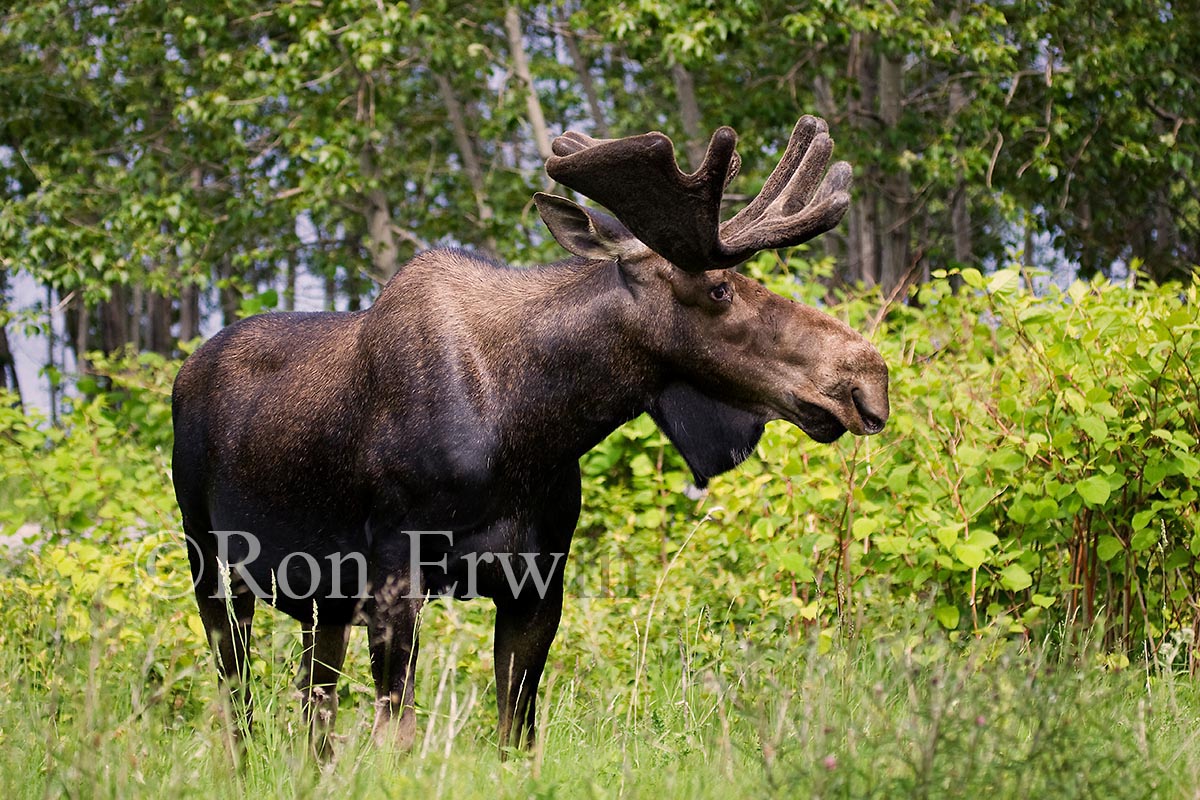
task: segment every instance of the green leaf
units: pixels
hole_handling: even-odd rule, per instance
[[[640,453],[631,460],[630,465],[631,470],[634,475],[642,477],[650,475],[656,471],[654,464],[645,453]]]
[[[1101,442],[1108,438],[1108,430],[1107,426],[1101,418],[1094,416],[1086,416],[1078,419],[1076,424],[1095,442]]]
[[[982,548],[986,550],[990,550],[999,544],[999,538],[992,532],[988,530],[977,529],[972,531],[966,540],[968,544]]]
[[[856,539],[862,539],[876,532],[879,528],[879,523],[877,519],[866,517],[860,517],[854,521],[851,528],[852,536]]]
[[[1019,270],[1015,268],[1007,268],[997,271],[989,280],[987,289],[989,293],[995,294],[1010,291],[1019,285]]]
[[[1032,595],[1031,599],[1034,604],[1042,608],[1047,608],[1054,604],[1057,598],[1050,596],[1036,593]]]
[[[943,548],[950,550],[959,538],[959,526],[945,526],[936,530],[934,535]]]
[[[1032,583],[1032,576],[1022,567],[1016,564],[1010,564],[1001,571],[1001,584],[1007,589],[1011,591],[1020,591],[1029,587]]]
[[[1132,520],[1131,525],[1134,530],[1141,530],[1145,528],[1149,525],[1150,521],[1154,519],[1158,513],[1155,509],[1145,509],[1134,514]]]
[[[960,445],[955,452],[957,462],[964,466],[973,466],[982,462],[986,456],[984,450],[967,445]]]
[[[989,465],[996,469],[1003,471],[1012,472],[1025,466],[1027,462],[1026,457],[1023,452],[1015,449],[1002,449],[996,451],[988,460]]]
[[[915,463],[908,463],[900,466],[892,470],[888,476],[887,483],[889,490],[893,492],[901,492],[908,486],[909,478],[916,465]]]
[[[1155,528],[1147,528],[1137,532],[1132,536],[1130,544],[1131,549],[1135,552],[1143,552],[1147,550],[1157,542],[1159,538],[1159,531]]]
[[[960,543],[954,546],[954,553],[957,559],[968,567],[973,569],[977,568],[983,564],[987,556],[987,552],[983,547],[976,545],[964,543]]]
[[[1110,486],[1108,480],[1103,476],[1093,476],[1075,483],[1075,490],[1086,503],[1093,506],[1103,505],[1110,497]]]
[[[1098,558],[1105,563],[1111,560],[1124,550],[1124,547],[1120,540],[1110,535],[1105,535],[1100,537],[1096,551]]]
[[[836,537],[831,534],[819,534],[814,541],[813,546],[813,551],[817,553],[822,552],[829,549],[835,545],[837,541]]]
[[[940,604],[934,608],[934,617],[946,630],[953,630],[957,628],[960,620],[960,612],[957,606],[944,604]]]

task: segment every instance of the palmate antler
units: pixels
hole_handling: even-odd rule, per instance
[[[720,223],[720,206],[724,189],[740,168],[740,160],[735,150],[737,135],[730,127],[720,127],[712,136],[703,162],[693,174],[684,174],[677,165],[674,146],[668,137],[658,132],[612,140],[598,140],[576,132],[566,132],[552,143],[554,155],[545,163],[549,177],[607,207],[639,240],[683,270],[696,271],[734,267],[760,250],[791,246],[811,239],[837,225],[849,204],[850,164],[841,161],[825,172],[833,147],[825,121],[806,115],[797,122],[783,156],[756,199],[728,221]]]

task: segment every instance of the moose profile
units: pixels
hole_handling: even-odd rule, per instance
[[[532,743],[537,689],[562,610],[564,565],[580,510],[579,458],[621,424],[647,411],[681,452],[700,486],[748,458],[769,419],[786,419],[820,442],[880,432],[889,414],[887,367],[875,348],[841,321],[771,292],[732,269],[758,251],[800,244],[836,226],[849,204],[850,165],[828,165],[833,146],[824,121],[805,115],[796,125],[783,156],[757,197],[727,222],[720,219],[722,195],[740,166],[733,129],[717,129],[697,172],[680,172],[671,140],[660,132],[602,141],[571,131],[556,139],[546,169],[551,178],[606,207],[611,215],[547,193],[534,196],[541,216],[556,240],[575,257],[552,265],[515,270],[458,250],[435,250],[416,256],[387,283],[370,309],[341,313],[275,313],[247,318],[221,331],[186,360],[174,384],[174,482],[183,521],[197,603],[224,684],[249,708],[246,646],[258,597],[302,622],[305,655],[300,682],[314,749],[326,756],[350,625],[366,624],[376,695],[375,740],[410,748],[415,736],[414,691],[418,614],[429,596],[490,597],[496,605],[494,650],[501,748]]]

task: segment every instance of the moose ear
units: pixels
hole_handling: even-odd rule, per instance
[[[693,472],[697,487],[704,488],[710,479],[739,465],[752,453],[764,430],[765,421],[761,416],[722,403],[684,383],[672,383],[653,402],[649,412],[654,420],[680,452]]]
[[[556,240],[569,252],[585,258],[597,260],[616,260],[630,255],[644,247],[622,223],[605,213],[584,207],[568,199],[559,196],[538,192],[533,196],[540,215]]]

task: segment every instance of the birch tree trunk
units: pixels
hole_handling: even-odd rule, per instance
[[[580,83],[593,123],[594,133],[597,138],[610,138],[609,128],[591,72],[591,66],[580,49],[578,38],[570,27],[569,21],[564,18],[559,26],[562,37]]]
[[[533,81],[524,44],[519,11],[515,5],[507,5],[505,13],[505,26],[514,72],[526,93],[527,112],[538,154],[543,162],[552,156],[551,143],[542,108]]]
[[[483,246],[487,253],[493,257],[497,256],[495,239],[489,232],[494,215],[486,197],[484,174],[472,139],[468,129],[462,106],[449,79],[442,72],[432,71],[439,94],[445,108],[455,143],[458,149],[463,168],[475,200],[477,215],[477,226],[485,232]]]

